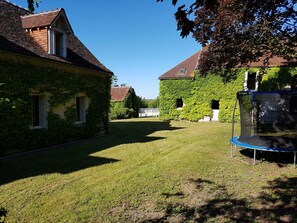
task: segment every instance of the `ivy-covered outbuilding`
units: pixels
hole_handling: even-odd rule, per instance
[[[34,14],[4,0],[0,0],[0,124],[0,155],[13,150],[23,150],[32,148],[52,145],[93,136],[106,131],[108,127],[108,118],[111,78],[113,73],[97,60],[92,54],[74,34],[64,9],[59,9],[38,14]]]
[[[135,92],[135,91],[132,87],[128,86],[115,86],[111,88],[111,99],[110,118],[113,119],[138,118],[138,115],[140,107],[140,102],[138,97]]]
[[[159,77],[160,83],[159,99],[160,101],[160,117],[164,119],[183,119],[193,121],[213,121],[230,122],[232,119],[232,114],[237,92],[244,89],[257,90],[273,90],[286,88],[290,88],[295,81],[297,73],[297,68],[296,63],[289,62],[281,58],[272,58],[270,61],[270,66],[264,75],[260,76],[259,71],[262,64],[261,60],[249,65],[249,69],[243,68],[237,69],[237,75],[232,79],[228,81],[223,80],[220,75],[210,74],[205,77],[200,76],[197,70],[198,61],[201,51],[199,51],[183,61]],[[235,119],[239,120],[239,114],[237,110]]]

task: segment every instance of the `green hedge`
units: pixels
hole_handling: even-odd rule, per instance
[[[60,70],[49,68],[33,67],[30,65],[0,61],[0,74],[1,78],[0,93],[0,153],[4,153],[8,150],[25,150],[30,148],[46,146],[82,138],[93,136],[103,129],[107,127],[108,120],[110,79],[97,76],[85,75],[79,75]],[[49,94],[50,111],[48,115],[48,129],[30,129],[32,121],[32,104],[31,95],[33,90],[39,93],[45,93]],[[85,93],[91,101],[86,116],[86,125],[79,127],[75,125],[76,117],[76,111],[73,107],[67,108],[64,114],[65,119],[52,112],[52,108],[60,105],[64,105],[70,98],[75,98],[78,93]]]
[[[206,116],[211,116],[212,112],[211,105],[211,100],[219,100],[220,107],[219,118],[220,122],[231,122],[232,118],[232,114],[236,97],[236,92],[243,89],[245,68],[237,71],[237,75],[235,79],[225,83],[221,77],[217,75],[208,75],[205,77],[200,77],[197,73],[195,80],[160,80],[160,117],[163,119],[183,119],[191,121],[198,121]],[[292,76],[297,75],[297,67],[275,67],[266,70],[266,72],[263,76],[260,86],[260,90],[275,90],[284,88],[286,86],[291,84]],[[176,110],[176,100],[181,98],[185,104],[181,110]],[[237,108],[235,115],[235,120],[239,120],[239,112]],[[249,69],[249,72],[257,72],[256,68]]]

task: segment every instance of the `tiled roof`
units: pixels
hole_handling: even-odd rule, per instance
[[[22,18],[22,25],[25,29],[41,27],[50,26],[57,16],[63,9],[57,9],[57,10],[36,14],[32,14],[20,17]]]
[[[280,57],[273,57],[269,59],[269,66],[273,67],[274,66],[287,66],[291,64],[292,63],[293,64],[296,62],[291,62],[291,63],[286,60]],[[250,63],[249,66],[252,67],[259,67],[263,66],[263,62],[264,58],[263,56],[259,61]]]
[[[159,79],[191,79],[194,77],[194,73],[196,69],[199,57],[201,52],[199,51],[193,55],[177,65],[159,77]],[[181,69],[185,69],[186,70],[185,74],[181,74],[180,71]]]
[[[199,51],[185,60],[174,67],[159,77],[160,80],[169,79],[190,79],[194,78],[194,73],[197,67],[198,63],[199,57],[202,51],[206,50],[206,48],[203,48],[203,49]],[[270,67],[279,66],[297,66],[296,61],[289,62],[286,60],[280,57],[272,57],[269,61],[269,65]],[[259,67],[263,66],[263,61],[264,57],[261,57],[259,61],[257,62],[253,62],[248,65],[251,67]],[[184,75],[180,75],[179,72],[181,68],[185,68],[188,72]]]
[[[51,12],[39,14],[35,16],[28,11],[4,0],[0,0],[0,50],[2,50],[39,57],[74,65],[76,66],[88,68],[95,70],[106,72],[109,75],[113,73],[96,59],[96,58],[79,40],[74,34],[70,33],[68,34],[67,53],[67,58],[64,58],[49,54],[28,34],[23,26],[22,22],[22,18],[35,18],[39,19],[41,15],[47,14],[51,14],[49,21],[63,9],[55,10]],[[35,24],[45,24],[45,22],[36,22]],[[30,22],[32,26],[32,24],[34,23]]]
[[[111,90],[111,100],[114,101],[123,101],[127,96],[130,90],[130,87],[126,87],[127,86],[123,87],[112,87]]]

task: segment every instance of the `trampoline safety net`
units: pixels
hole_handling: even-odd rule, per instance
[[[263,146],[272,148],[293,149],[297,148],[297,91],[274,91],[270,92],[248,91],[241,91],[236,94],[239,102],[240,112],[241,130],[239,140],[246,143],[257,146]]]

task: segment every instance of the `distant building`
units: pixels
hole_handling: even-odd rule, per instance
[[[159,110],[159,108],[140,108],[139,113],[139,117],[158,117],[160,113]]]
[[[136,94],[134,89],[132,87],[126,86],[119,86],[117,87],[112,87],[111,90],[111,99],[110,118],[113,119],[134,118],[138,117],[139,107],[140,106],[139,99]]]

